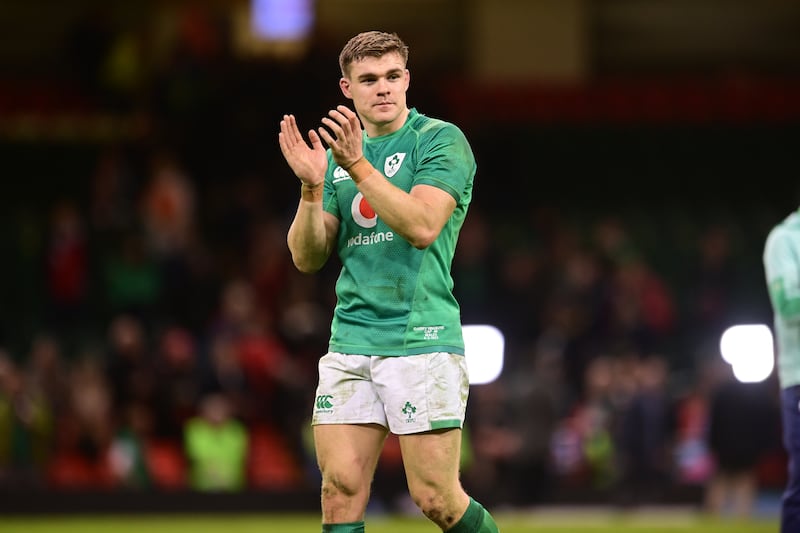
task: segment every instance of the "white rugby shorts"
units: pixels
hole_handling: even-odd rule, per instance
[[[311,424],[380,424],[397,435],[418,433],[443,428],[461,428],[464,422],[469,386],[466,358],[462,355],[440,352],[408,356],[373,356],[344,354],[329,352],[319,360],[319,378]]]

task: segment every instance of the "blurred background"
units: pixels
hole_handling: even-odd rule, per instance
[[[766,497],[776,501],[785,479],[775,373],[742,383],[720,354],[720,337],[731,325],[772,323],[760,257],[768,229],[799,206],[800,2],[785,0],[143,0],[139,2],[6,0],[0,4],[0,485],[3,511],[40,511],[59,507],[196,506],[198,495],[215,495],[201,505],[284,509],[318,506],[318,476],[307,434],[319,357],[326,350],[337,262],[315,276],[298,274],[291,264],[284,238],[297,203],[298,185],[277,148],[278,122],[292,112],[306,130],[343,99],[338,87],[338,52],[351,35],[370,28],[396,32],[411,46],[409,105],[460,125],[471,142],[478,162],[474,199],[454,263],[455,288],[467,324],[492,324],[505,333],[505,367],[496,382],[472,386],[464,443],[463,484],[488,506],[517,508],[549,503],[688,504],[716,513],[757,514]],[[376,476],[374,508],[402,511],[408,506],[396,439],[390,438]]]

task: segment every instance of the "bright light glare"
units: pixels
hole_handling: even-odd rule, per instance
[[[504,359],[504,337],[500,330],[490,325],[463,325],[463,331],[466,359],[469,372],[470,384],[488,384],[498,378],[502,371]]]
[[[774,354],[772,333],[768,326],[760,324],[733,325],[722,334],[720,341],[720,351],[723,359],[732,366],[734,376],[741,382],[750,383],[761,382],[768,378],[774,368]]]
[[[252,22],[256,35],[262,38],[272,40],[294,40],[306,38],[312,29],[314,18],[313,0],[252,0]]]

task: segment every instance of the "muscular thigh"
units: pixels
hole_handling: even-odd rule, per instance
[[[328,424],[314,426],[314,439],[317,458],[323,477],[330,476],[335,476],[348,485],[356,485],[369,484],[380,454],[387,432],[386,428],[377,424],[354,425],[348,424]]]
[[[400,444],[409,487],[413,493],[428,487],[432,487],[445,492],[449,487],[454,490],[458,486],[462,431],[457,428],[451,428],[424,433],[399,436]]]

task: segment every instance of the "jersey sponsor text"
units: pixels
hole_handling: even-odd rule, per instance
[[[371,245],[384,242],[390,242],[394,240],[394,233],[389,231],[390,232],[372,232],[368,234],[362,234],[360,233],[347,240],[347,247],[363,245]]]

